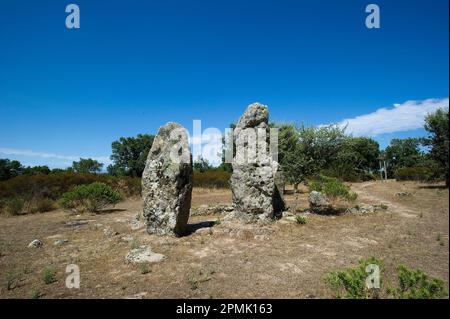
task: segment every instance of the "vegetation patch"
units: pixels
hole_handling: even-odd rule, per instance
[[[355,201],[357,197],[357,193],[351,192],[350,187],[344,184],[336,178],[328,177],[320,175],[308,184],[310,191],[316,191],[326,195],[329,199],[334,200],[340,198],[344,199],[348,201]]]
[[[112,187],[103,183],[96,182],[88,185],[82,185],[74,187],[71,191],[64,193],[58,203],[64,208],[73,210],[77,212],[97,212],[107,206],[117,204],[122,198],[119,192],[115,191]]]
[[[401,265],[397,268],[397,282],[392,286],[387,286],[384,290],[382,280],[385,270],[382,261],[374,257],[360,260],[358,266],[330,272],[325,276],[325,281],[333,292],[336,298],[361,299],[387,298],[408,299],[438,299],[447,297],[448,293],[444,286],[444,282],[440,279],[431,277],[419,269],[411,269],[405,266]],[[374,265],[378,266],[379,274],[379,288],[374,288],[367,284],[368,279],[371,274],[369,265]]]

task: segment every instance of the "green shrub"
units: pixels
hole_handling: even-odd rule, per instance
[[[187,278],[187,281],[191,289],[192,290],[196,290],[198,287],[198,281],[193,274],[189,274]]]
[[[309,187],[310,191],[317,191],[322,193],[326,195],[331,199],[342,198],[349,201],[353,201],[357,199],[357,194],[350,191],[350,187],[342,183],[342,182],[335,178],[323,176],[322,175],[317,177],[309,183]]]
[[[366,271],[366,267],[371,264],[379,265],[380,271],[380,275],[381,277],[382,266],[382,262],[373,256],[365,260],[360,260],[357,267],[340,270],[331,272],[326,276],[325,281],[330,287],[338,298],[361,299],[378,298],[380,289],[369,289],[366,285],[366,278],[370,275]]]
[[[50,284],[56,281],[55,274],[56,276],[56,271],[53,269],[49,267],[45,267],[42,274],[43,276],[43,280],[45,284]]]
[[[298,215],[296,217],[296,222],[299,224],[306,224],[306,218],[304,216]]]
[[[64,193],[58,202],[63,208],[72,209],[78,212],[88,211],[89,212],[97,212],[106,206],[117,204],[122,198],[119,192],[115,191],[112,187],[103,183],[96,182],[88,185],[81,185],[74,187],[71,191]]]
[[[394,174],[396,180],[401,181],[408,181],[406,180],[423,182],[430,181],[433,179],[433,173],[429,168],[425,167],[403,167],[405,168],[400,168],[395,171]]]
[[[115,177],[103,174],[72,173],[68,172],[56,172],[46,175],[42,174],[30,175],[21,175],[5,181],[0,181],[0,211],[6,212],[6,203],[12,198],[21,198],[24,202],[24,207],[22,213],[29,213],[51,209],[49,200],[56,201],[66,192],[70,191],[74,187],[78,185],[85,185],[97,182],[105,183],[120,192],[125,197],[140,196],[141,190],[141,179],[132,177]],[[45,201],[40,203],[41,199]]]
[[[322,175],[331,177],[339,179],[346,182],[357,182],[372,181],[377,179],[377,175],[366,171],[357,170],[350,166],[348,169],[337,168],[333,167],[334,168],[325,169],[321,171]]]
[[[141,274],[146,274],[150,272],[151,272],[149,265],[147,262],[144,262],[139,264],[139,269]]]
[[[382,283],[381,278],[384,271],[384,267],[381,261],[374,257],[371,257],[365,260],[360,260],[359,266],[331,272],[325,277],[325,281],[334,293],[337,298],[365,299],[368,298],[379,298],[381,294],[387,297],[391,297],[401,299],[435,299],[448,297],[448,293],[444,286],[444,281],[439,279],[430,277],[420,269],[413,270],[403,266],[397,267],[397,281],[394,286],[382,291]],[[380,289],[369,289],[366,285],[366,280],[369,275],[366,271],[366,267],[370,264],[375,264],[379,266],[380,272]]]
[[[38,289],[32,289],[32,290],[30,294],[30,298],[33,299],[38,299],[40,298],[42,294],[41,293]]]
[[[12,290],[17,287],[22,278],[21,275],[21,273],[16,270],[12,270],[12,271],[7,272],[4,279],[4,285],[7,290]]]
[[[393,291],[395,297],[403,299],[437,299],[447,297],[448,293],[444,287],[444,283],[442,280],[434,278],[429,278],[429,276],[420,269],[412,270],[402,265],[398,267],[398,279],[399,287]]]
[[[193,187],[212,188],[229,188],[229,182],[231,175],[229,172],[218,170],[209,170],[202,172],[198,171],[194,171],[193,178]]]
[[[25,203],[23,199],[16,197],[6,201],[5,206],[5,212],[9,215],[13,215],[11,216],[22,214],[24,209],[24,205]]]

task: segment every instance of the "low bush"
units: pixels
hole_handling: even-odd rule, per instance
[[[41,174],[26,176],[27,175],[18,176],[8,180],[0,182],[0,212],[7,212],[7,205],[13,198],[17,204],[19,200],[23,203],[23,207],[19,213],[28,214],[26,213],[43,212],[48,211],[54,208],[54,204],[62,195],[78,185],[86,185],[96,182],[100,182],[111,186],[123,195],[123,197],[129,197],[140,196],[141,190],[141,179],[130,177],[114,177],[102,174],[73,173],[69,172],[61,172],[57,173],[51,173],[47,175]]]
[[[194,171],[193,180],[193,187],[212,188],[229,188],[229,182],[231,175],[231,173],[225,171],[219,170],[210,170],[202,172],[198,171]]]
[[[45,284],[50,284],[56,281],[56,272],[53,268],[47,267],[45,267],[42,273],[42,278]]]
[[[429,168],[423,167],[403,167],[405,168],[400,168],[395,171],[394,174],[396,180],[401,181],[408,181],[406,180],[424,182],[433,180],[433,173]]]
[[[359,266],[331,272],[325,277],[325,281],[337,298],[363,299],[384,297],[385,298],[410,299],[436,299],[448,297],[448,292],[445,288],[444,281],[439,279],[430,277],[420,269],[413,270],[405,266],[399,266],[397,269],[397,276],[393,286],[384,285],[382,280],[385,270],[382,261],[374,257],[369,257],[368,259],[359,261]],[[380,284],[379,288],[368,288],[366,282],[367,279],[370,274],[366,271],[366,267],[371,264],[379,265]],[[383,286],[388,287],[383,290]]]
[[[13,270],[6,273],[4,281],[4,285],[7,290],[12,290],[16,288],[21,280],[22,280],[22,277],[20,272],[16,270]]]
[[[97,212],[106,206],[117,204],[122,198],[121,194],[113,189],[112,187],[103,183],[96,182],[88,185],[81,185],[74,187],[71,191],[64,193],[58,202],[64,209],[71,209],[77,212],[82,212],[86,211],[91,212]]]
[[[402,265],[398,267],[398,281],[399,287],[391,291],[396,298],[405,299],[439,299],[448,296],[448,293],[444,287],[444,283],[442,280],[430,277],[420,269],[413,270]]]
[[[309,182],[309,187],[310,191],[317,191],[322,193],[326,195],[331,199],[335,199],[340,198],[350,201],[354,201],[357,197],[356,193],[350,191],[350,187],[344,184],[336,178],[328,177],[321,175]]]
[[[40,213],[44,212],[51,211],[54,207],[55,202],[52,200],[48,198],[40,198],[36,200],[34,204],[34,208],[33,208],[35,212],[39,212]]]
[[[366,171],[352,169],[346,170],[341,171],[341,170],[334,168],[331,168],[320,171],[322,175],[331,177],[339,179],[344,181],[345,182],[360,182],[376,180],[378,177],[377,175]]]
[[[369,289],[366,284],[366,278],[370,275],[366,270],[367,266],[372,264],[374,265],[378,265],[381,275],[382,266],[382,262],[378,259],[374,257],[360,260],[357,267],[340,270],[331,272],[326,276],[325,281],[333,291],[337,298],[364,299],[378,298],[380,289]],[[381,289],[381,281],[380,283],[380,287]]]
[[[6,214],[13,216],[18,215],[23,213],[25,204],[23,199],[16,197],[6,200],[5,205],[4,211],[5,209]]]

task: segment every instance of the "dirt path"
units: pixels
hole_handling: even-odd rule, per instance
[[[386,203],[389,207],[386,211],[365,215],[324,216],[308,215],[306,225],[298,225],[292,221],[283,219],[263,227],[243,224],[237,221],[224,221],[221,215],[191,216],[189,224],[197,224],[221,219],[221,223],[188,236],[177,238],[148,235],[144,229],[132,230],[130,220],[140,211],[141,200],[125,201],[108,214],[70,216],[62,211],[15,217],[0,216],[0,275],[2,280],[17,272],[17,285],[9,291],[2,284],[0,298],[29,298],[33,290],[39,290],[44,298],[118,298],[138,296],[145,298],[262,298],[299,298],[332,297],[332,293],[324,283],[323,279],[326,273],[337,268],[355,265],[360,257],[376,256],[383,259],[388,270],[393,270],[401,263],[414,268],[421,268],[431,275],[444,279],[448,289],[449,225],[448,191],[429,185],[391,182],[385,183],[372,183],[353,184],[352,189],[359,194],[359,201],[371,204]],[[125,263],[125,256],[133,247],[148,245],[154,251],[167,257],[165,261],[152,265],[149,273],[142,275],[138,266]],[[194,191],[193,209],[204,204],[229,203],[231,199],[229,191]],[[65,267],[71,263],[78,264],[81,272],[81,288],[69,290],[65,286]],[[48,285],[42,281],[42,271],[46,266],[56,270],[56,282]],[[31,249],[26,246],[37,237],[45,243],[41,249]],[[68,226],[67,222],[83,219],[88,223],[78,226]],[[300,207],[307,207],[306,194],[300,194]],[[59,246],[53,245],[57,239],[67,239],[67,243]],[[409,192],[412,196],[400,197],[394,195],[398,192]],[[118,235],[104,235],[106,227]],[[392,271],[387,271],[387,280],[392,276]],[[289,194],[288,202],[294,200]]]

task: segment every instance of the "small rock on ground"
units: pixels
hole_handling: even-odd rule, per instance
[[[150,247],[143,245],[138,248],[134,249],[129,252],[125,258],[127,262],[134,263],[143,263],[141,262],[156,263],[161,262],[167,258],[163,255],[158,253],[153,252]]]
[[[31,248],[37,248],[42,247],[43,243],[39,239],[35,239],[29,243],[28,247]]]
[[[67,239],[59,239],[61,240],[56,240],[54,243],[55,246],[60,246],[64,244],[69,242],[69,240]]]

